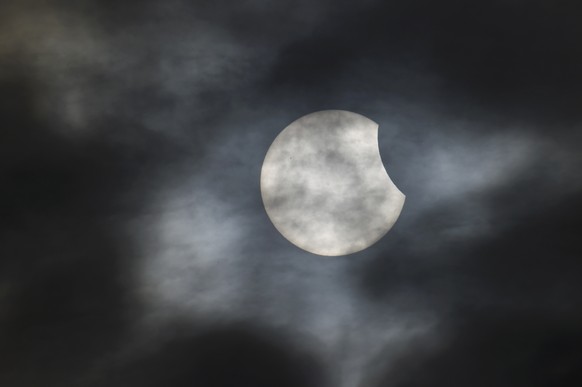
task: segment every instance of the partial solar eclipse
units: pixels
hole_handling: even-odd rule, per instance
[[[267,152],[262,168],[260,182],[262,199],[267,213],[274,226],[285,238],[298,247],[314,254],[326,256],[341,256],[364,250],[382,238],[392,227],[400,215],[406,197],[390,179],[381,160],[378,143],[378,124],[363,116],[352,112],[339,110],[325,110],[303,116],[286,127],[275,139]]]

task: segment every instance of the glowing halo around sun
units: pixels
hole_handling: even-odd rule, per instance
[[[374,121],[353,112],[338,110],[325,110],[303,116],[286,127],[275,139],[267,152],[261,171],[260,185],[262,198],[266,212],[275,227],[285,238],[298,247],[311,253],[326,256],[341,256],[364,250],[382,238],[392,227],[398,218],[404,205],[405,197],[390,179],[381,160],[378,143],[378,126]]]

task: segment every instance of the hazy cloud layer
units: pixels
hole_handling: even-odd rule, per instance
[[[0,385],[12,386],[254,385],[307,386],[580,385],[582,303],[581,222],[582,165],[579,105],[582,98],[581,8],[576,1],[408,2],[255,1],[79,2],[10,1],[0,6],[0,174],[2,180],[0,228]],[[392,231],[371,248],[348,257],[322,258],[297,249],[275,230],[264,211],[259,188],[260,170],[266,151],[279,132],[298,117],[322,109],[343,109],[363,114],[379,124],[380,153],[391,178],[407,198],[402,214]]]

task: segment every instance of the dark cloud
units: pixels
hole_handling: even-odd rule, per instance
[[[0,82],[0,96],[4,129],[1,134],[2,154],[2,182],[0,228],[0,335],[1,349],[0,384],[14,386],[42,385],[53,386],[79,385],[96,360],[116,348],[139,304],[129,293],[131,282],[128,267],[135,255],[131,243],[125,238],[123,226],[116,218],[131,212],[132,206],[125,205],[124,196],[131,184],[125,156],[109,144],[90,141],[77,145],[50,132],[50,124],[39,119],[34,103],[38,85],[16,69],[4,73]]]
[[[408,2],[379,2],[357,7],[334,7],[310,34],[283,47],[268,78],[267,87],[274,90],[286,89],[308,99],[312,94],[341,92],[346,81],[353,89],[364,90],[369,99],[384,92],[412,96],[420,103],[426,102],[426,93],[440,95],[439,109],[467,114],[468,104],[484,107],[491,112],[502,113],[512,120],[546,120],[550,123],[563,122],[576,122],[581,98],[579,86],[582,82],[578,69],[582,62],[582,53],[576,43],[582,35],[578,21],[582,7],[575,1],[554,2],[542,1],[530,2],[514,1],[472,2],[450,1],[438,3],[420,0]],[[421,74],[429,74],[437,79],[438,88],[431,90],[429,85],[418,84]]]
[[[4,3],[0,12],[0,298],[0,384],[5,386],[172,385],[353,385],[580,385],[580,286],[582,165],[579,108],[582,97],[581,6],[575,1],[372,1],[226,2],[222,1],[116,2],[26,1]],[[320,259],[293,247],[272,228],[262,206],[258,184],[261,164],[270,143],[286,125],[305,114],[322,109],[349,109],[377,121],[382,158],[393,181],[407,198],[401,217],[391,232],[369,249],[346,258]]]
[[[383,369],[382,358],[377,359],[376,367],[381,370],[374,375],[374,367],[370,367],[370,377],[364,386],[441,386],[470,384],[476,386],[548,386],[552,385],[567,386],[577,386],[582,380],[582,375],[578,366],[582,358],[582,337],[577,327],[580,322],[579,316],[542,316],[535,314],[521,314],[511,310],[485,309],[455,324],[451,329],[450,335],[441,344],[430,346],[424,345],[412,346],[398,359]]]
[[[229,386],[242,385],[294,387],[299,386],[325,386],[321,362],[306,351],[289,342],[267,328],[255,327],[249,324],[230,324],[225,326],[218,325],[210,328],[200,328],[194,332],[188,333],[178,327],[172,337],[152,346],[142,349],[137,357],[109,372],[101,383],[105,386],[123,386],[132,385],[149,386],[170,385],[178,387],[194,385],[209,386]]]
[[[443,244],[438,249],[427,252],[414,250],[415,236],[402,236],[392,243],[393,251],[384,253],[366,267],[362,280],[362,284],[367,294],[375,298],[389,297],[404,290],[417,292],[420,296],[443,302],[448,309],[471,307],[478,308],[483,305],[496,304],[513,304],[537,308],[577,310],[582,303],[581,290],[576,277],[582,268],[577,258],[582,252],[578,236],[582,229],[580,195],[565,197],[558,203],[542,205],[538,202],[539,209],[530,209],[531,213],[512,220],[513,225],[492,236],[475,239],[465,238],[445,243],[447,231],[453,229],[460,220],[454,218],[455,209],[450,205],[435,211],[433,215],[422,218],[422,228],[418,227],[419,237],[425,239],[431,238],[426,233],[439,234]],[[511,212],[499,204],[501,211],[495,220],[503,227],[504,217]],[[517,194],[512,203],[518,206],[520,198]]]
[[[579,236],[582,231],[580,194],[564,195],[557,201],[529,178],[503,190],[497,190],[489,198],[495,224],[502,229],[487,237],[472,238],[468,236],[447,241],[447,233],[463,223],[463,214],[457,211],[458,204],[454,202],[435,208],[430,215],[421,218],[422,225],[417,225],[418,235],[397,235],[387,250],[366,265],[360,284],[366,296],[381,304],[398,302],[402,294],[407,294],[410,303],[440,311],[442,335],[436,342],[411,343],[395,361],[391,349],[370,364],[368,386],[442,385],[459,384],[512,386],[531,385],[556,385],[573,386],[579,384],[582,376],[577,365],[582,357],[582,338],[579,327],[582,307],[582,289],[577,278],[582,269],[579,257],[582,253]],[[414,241],[431,239],[433,234],[438,234],[440,243],[427,251],[415,249]],[[524,206],[527,212],[516,216],[515,207]]]

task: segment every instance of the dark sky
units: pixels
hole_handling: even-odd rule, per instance
[[[222,1],[6,0],[0,4],[0,381],[2,387],[151,387],[155,386],[238,387],[458,387],[582,386],[582,6],[578,0],[404,1]],[[344,257],[319,257],[296,248],[277,232],[264,212],[259,191],[260,168],[267,149],[278,133],[296,118],[321,109],[343,109],[363,114],[379,124],[380,151],[388,173],[407,198],[401,217],[391,231],[370,249]]]

